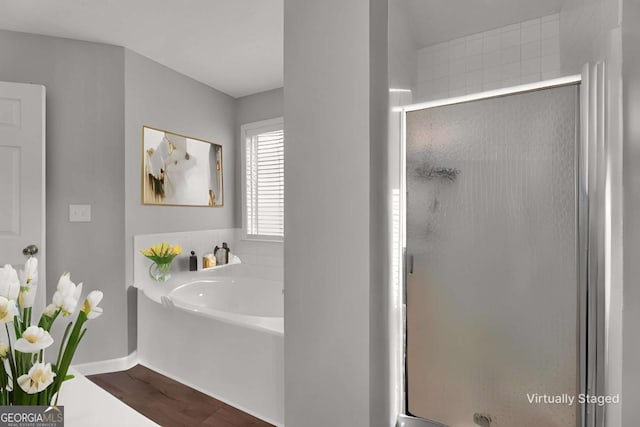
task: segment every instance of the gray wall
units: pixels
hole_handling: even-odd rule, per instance
[[[410,30],[409,19],[410,10],[405,0],[389,0],[388,3],[389,48],[389,80],[391,88],[411,89],[416,90],[418,81],[418,58],[417,47]]]
[[[73,281],[84,282],[85,293],[96,288],[104,291],[104,315],[92,323],[74,362],[79,363],[123,357],[136,348],[136,293],[129,286],[133,280],[133,236],[137,234],[234,227],[236,102],[233,98],[123,48],[114,46],[0,30],[0,80],[44,84],[47,90],[47,276],[49,300],[62,272],[71,271]],[[223,144],[223,160],[225,204],[222,208],[151,207],[140,204],[141,128],[143,124],[165,129]],[[68,223],[68,204],[92,204],[92,223]],[[252,102],[244,102],[247,112],[252,110]]]
[[[395,368],[391,366],[390,296],[391,259],[391,189],[389,175],[389,129],[390,107],[389,91],[390,75],[388,64],[390,54],[388,46],[389,6],[387,0],[370,0],[370,159],[369,189],[370,195],[370,221],[369,225],[370,247],[370,313],[369,347],[370,357],[369,376],[370,380],[369,389],[370,419],[369,426],[373,427],[394,425],[393,420],[397,414],[391,414],[392,401],[391,370]]]
[[[124,337],[127,329],[126,305],[124,287],[124,176],[124,53],[122,48],[100,44],[5,31],[0,31],[0,80],[44,84],[47,92],[46,110],[47,118],[46,148],[47,162],[46,186],[47,196],[47,285],[49,302],[61,273],[71,271],[73,281],[84,282],[85,294],[92,289],[104,290],[104,315],[89,325],[90,330],[79,349],[75,361],[79,363],[123,356],[128,352]],[[68,218],[68,204],[92,204],[92,223],[69,223]],[[58,327],[66,322],[58,321]]]
[[[386,281],[385,267],[375,266],[384,250],[372,250],[370,245],[385,245],[385,213],[371,213],[385,203],[386,175],[382,144],[385,126],[372,121],[387,119],[385,96],[380,90],[386,91],[386,2],[370,4],[369,0],[341,1],[285,0],[285,78],[284,107],[286,143],[285,150],[285,289],[285,423],[290,427],[387,425],[386,409],[371,406],[384,404],[386,392],[372,389],[385,386],[385,359],[384,316],[377,310],[383,306],[381,293]],[[370,18],[384,34],[371,33]],[[370,42],[382,51],[370,52]],[[376,108],[370,109],[371,102],[382,102]],[[383,168],[372,172],[372,167]]]
[[[234,195],[235,197],[235,216],[234,227],[242,227],[241,172],[241,136],[240,129],[241,125],[258,121],[282,117],[284,104],[284,92],[282,88],[271,90],[239,98],[236,99],[236,132],[235,157],[236,169],[235,180],[236,186]]]
[[[623,357],[624,363],[622,381],[622,426],[637,425],[640,418],[640,347],[638,328],[640,324],[640,264],[637,257],[640,252],[640,193],[638,189],[640,185],[640,116],[640,58],[638,47],[640,43],[640,3],[636,0],[624,0],[623,6],[624,10],[622,21],[623,67],[624,157],[624,225],[625,229],[624,252],[624,320],[623,338],[624,348]]]
[[[234,157],[235,133],[235,99],[131,51],[125,49],[125,102],[125,201],[126,286],[130,286],[133,281],[133,257],[140,254],[133,254],[133,236],[139,234],[223,228],[234,227],[235,164]],[[140,186],[141,174],[141,135],[143,124],[218,143],[223,146],[223,160],[224,206],[219,208],[146,206],[141,204]],[[133,319],[129,323],[129,352],[135,349],[136,338],[135,329],[135,292],[129,290],[129,316]],[[186,254],[189,248],[184,248]]]

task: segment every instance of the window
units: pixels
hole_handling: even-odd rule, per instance
[[[284,138],[283,119],[279,118],[245,125],[241,127],[242,140],[243,224],[243,231],[246,238],[264,240],[282,240],[284,233]]]

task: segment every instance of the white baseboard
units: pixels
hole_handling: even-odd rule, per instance
[[[85,376],[105,373],[122,371],[127,370],[138,364],[137,352],[135,351],[127,356],[120,358],[74,365],[72,366],[76,371]]]

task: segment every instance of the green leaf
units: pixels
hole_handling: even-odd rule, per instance
[[[60,364],[61,359],[65,346],[65,342],[66,340],[73,322],[69,322],[65,329],[62,340],[61,339],[60,346],[58,356],[56,360],[56,362],[54,366],[59,366]]]

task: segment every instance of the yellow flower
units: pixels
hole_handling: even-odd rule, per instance
[[[154,245],[150,248],[154,255],[157,256],[162,256],[162,251],[163,243],[159,243],[159,244]]]
[[[154,245],[147,249],[140,250],[140,253],[152,260],[154,262],[159,264],[162,263],[170,263],[174,258],[182,253],[182,249],[180,245],[172,245],[166,242],[162,242]]]

